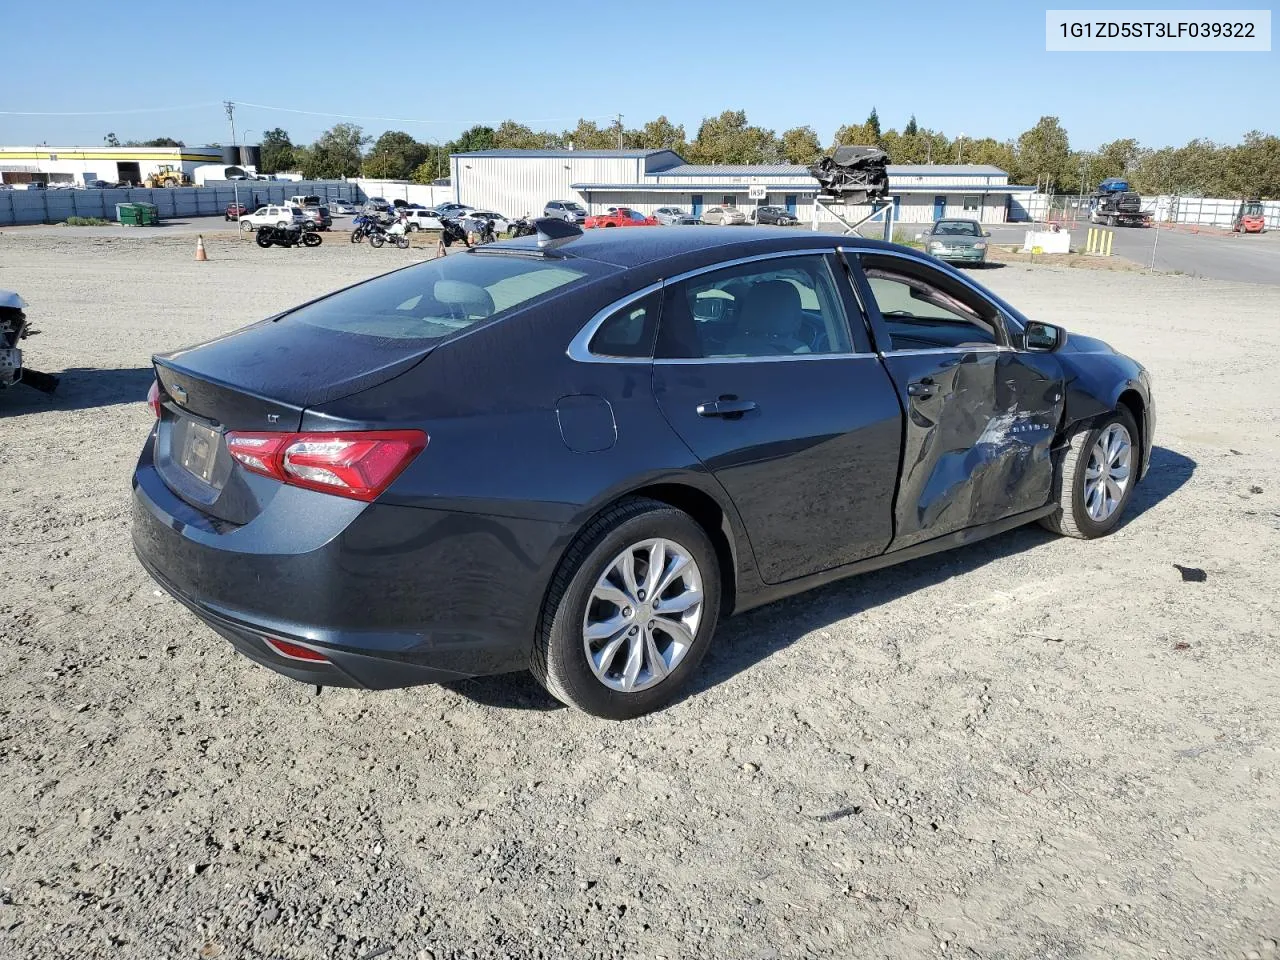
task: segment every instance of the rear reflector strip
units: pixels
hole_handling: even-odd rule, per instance
[[[268,636],[263,636],[265,643],[275,652],[282,656],[292,660],[319,663],[330,663],[329,659],[321,654],[306,647],[277,638]]]

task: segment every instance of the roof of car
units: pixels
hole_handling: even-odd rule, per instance
[[[825,249],[839,246],[878,249],[892,247],[884,242],[829,233],[798,232],[786,228],[768,227],[707,227],[693,229],[589,230],[559,247],[558,252],[568,256],[596,260],[625,268],[725,248],[726,258],[795,249]],[[525,237],[488,246],[488,250],[496,253],[503,249],[537,250],[536,238]]]

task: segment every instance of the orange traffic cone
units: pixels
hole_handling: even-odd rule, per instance
[[[206,262],[208,259],[203,241],[202,235],[198,235],[197,244],[194,261],[201,262]]]

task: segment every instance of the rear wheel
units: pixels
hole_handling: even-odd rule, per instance
[[[618,720],[634,718],[669,704],[696,670],[711,641],[719,614],[720,574],[716,550],[705,532],[688,514],[660,502],[639,498],[624,501],[597,517],[570,548],[555,574],[543,611],[531,661],[531,671],[553,696],[565,703],[599,717]]]
[[[272,244],[269,232],[265,228],[257,232],[256,239],[257,245],[263,248],[269,248]]]
[[[303,245],[310,247],[316,247],[322,244],[322,237],[317,233],[308,233],[303,235],[302,240]]]
[[[1136,447],[1139,435],[1137,425],[1128,410],[1122,407],[1088,425],[1078,427],[1071,435],[1055,480],[1054,493],[1060,509],[1039,522],[1048,529],[1072,537],[1090,539],[1107,535],[1117,526],[1132,496],[1140,465],[1140,452]]]
[[[395,238],[396,246],[400,249],[408,249],[410,245],[410,241],[408,235],[402,235]]]

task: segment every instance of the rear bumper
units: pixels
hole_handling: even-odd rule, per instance
[[[136,555],[156,582],[251,660],[306,683],[383,689],[525,669],[543,594],[563,544],[559,524],[432,509],[358,502],[283,486],[255,519],[240,527],[215,522],[169,490],[151,462],[153,440],[149,440],[134,475],[132,536]],[[329,658],[328,664],[294,660],[278,654],[264,640],[269,636],[300,644]]]
[[[981,250],[970,250],[935,253],[931,255],[942,261],[950,263],[972,263],[985,262],[986,256],[986,249]]]

